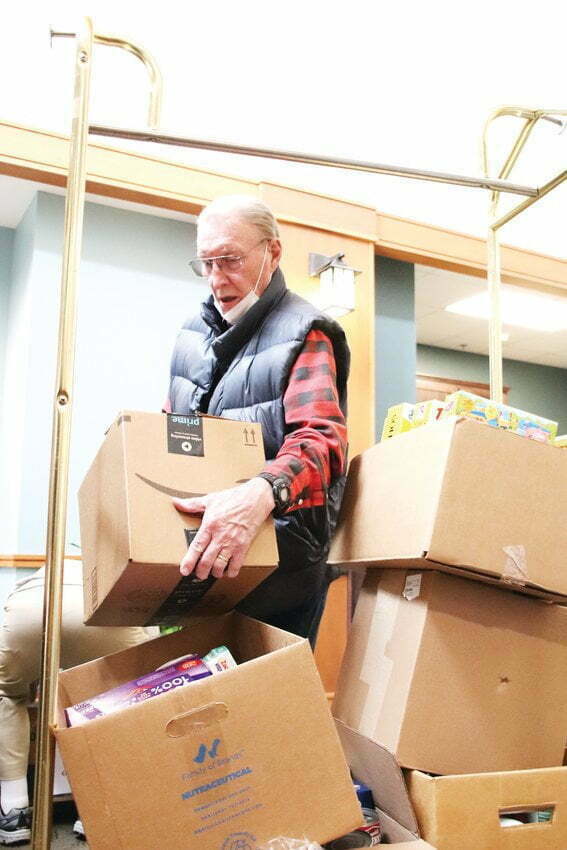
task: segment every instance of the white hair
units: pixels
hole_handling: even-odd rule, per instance
[[[244,195],[226,195],[215,199],[202,210],[197,221],[197,228],[211,216],[220,216],[233,217],[255,226],[263,237],[267,239],[279,239],[279,232],[276,220],[270,208],[256,197]]]

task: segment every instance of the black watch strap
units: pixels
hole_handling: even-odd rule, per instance
[[[282,516],[290,507],[292,503],[291,498],[291,489],[289,481],[284,477],[265,472],[261,472],[258,476],[264,479],[271,484],[275,505],[273,513],[276,516]]]

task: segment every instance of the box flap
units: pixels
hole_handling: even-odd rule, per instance
[[[427,609],[425,602],[425,589],[433,573],[408,575],[398,570],[369,570],[361,589],[338,679],[333,706],[333,714],[351,728],[378,742],[397,755],[403,725],[404,709],[411,697],[412,675],[417,661]],[[406,595],[413,597],[412,605],[404,605]]]
[[[377,806],[415,836],[418,836],[418,825],[407,792],[402,772],[393,755],[384,747],[352,729],[339,720],[335,720],[345,755],[354,777],[363,782],[371,789]]]
[[[306,643],[304,639],[235,612],[214,618],[195,618],[190,627],[145,642],[60,672],[59,677],[59,696],[62,708],[66,707],[152,671],[162,664],[189,652],[194,652],[202,656],[215,646],[224,645],[229,647],[238,664],[254,659],[289,646]]]
[[[338,525],[329,556],[329,563],[346,564],[353,559],[370,564],[378,559],[419,555],[428,550],[448,455],[456,421],[444,421],[402,434],[376,445],[354,458],[350,466]]]
[[[456,425],[428,557],[433,560],[450,565],[474,566],[479,571],[520,586],[528,584],[562,594],[567,594],[567,576],[563,554],[567,547],[567,525],[564,520],[564,506],[567,501],[567,454],[548,444],[544,444],[467,419],[458,419]]]

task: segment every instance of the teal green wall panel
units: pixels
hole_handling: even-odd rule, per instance
[[[559,368],[513,360],[505,359],[503,363],[503,383],[510,387],[508,403],[513,406],[558,421],[560,434],[567,432],[567,370]],[[417,372],[425,374],[470,381],[489,383],[489,365],[487,356],[429,346],[417,345]]]
[[[376,257],[375,264],[375,399],[376,440],[380,440],[385,416],[389,407],[402,401],[415,402],[416,344],[414,282],[414,267],[410,264],[384,257]]]
[[[87,202],[78,286],[76,351],[68,517],[67,547],[70,554],[77,551],[71,544],[80,542],[76,492],[110,424],[121,409],[160,411],[167,394],[171,352],[177,333],[187,316],[196,313],[209,288],[192,274],[187,260],[195,253],[195,224]],[[0,551],[40,554],[45,551],[46,521],[53,398],[54,394],[64,212],[64,197],[41,192],[35,198],[15,236],[8,333],[18,337],[25,356],[20,357],[18,424],[10,426],[16,440],[18,456],[10,459],[18,481],[2,481],[0,499],[17,501],[17,521],[5,538],[0,527]],[[14,419],[11,403],[4,399],[2,417]],[[16,321],[19,303],[25,310],[25,323]]]
[[[5,366],[6,346],[6,342],[8,327],[8,316],[12,266],[13,258],[13,250],[15,230],[10,228],[0,227],[0,388],[3,388]]]

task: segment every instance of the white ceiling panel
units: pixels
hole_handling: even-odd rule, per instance
[[[488,323],[484,320],[447,313],[445,307],[457,300],[481,291],[487,285],[483,279],[438,269],[415,265],[415,300],[417,341],[421,344],[485,355],[488,355]],[[567,368],[567,332],[548,333],[515,326],[504,326],[503,331],[509,335],[509,342],[503,341],[503,356],[512,359]]]
[[[434,309],[439,310],[456,301],[484,290],[487,283],[482,279],[445,270],[415,265],[415,281],[416,301],[422,306],[426,305]]]

